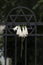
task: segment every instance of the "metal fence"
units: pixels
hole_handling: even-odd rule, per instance
[[[5,46],[5,65],[6,65],[6,58],[7,52],[6,54],[7,49],[6,45],[7,47],[7,36],[15,36],[15,54],[14,59],[15,57],[15,61],[14,65],[18,65],[17,62],[17,38],[16,34],[10,34],[6,32],[9,31],[10,31],[9,28],[11,26],[24,25],[28,26],[28,31],[31,30],[31,33],[30,31],[28,36],[30,37],[34,37],[35,39],[35,57],[34,61],[35,59],[35,64],[33,65],[37,65],[37,37],[38,37],[42,36],[43,38],[43,34],[41,34],[37,33],[37,26],[43,26],[43,22],[37,22],[36,16],[35,15],[33,11],[28,8],[20,6],[18,7],[13,8],[13,9],[9,12],[7,17],[6,18],[5,22],[1,23],[3,22],[0,22],[0,25],[5,25],[6,26],[5,30],[6,30],[4,34],[0,34],[0,36],[5,36],[5,42],[4,40]],[[25,42],[25,58],[24,61],[25,59],[25,64],[23,65],[28,65],[27,62],[27,38],[24,39],[26,39]],[[19,17],[25,17],[23,18],[25,19],[21,18]],[[20,20],[18,20],[18,18],[20,18]],[[22,19],[24,20],[22,21],[21,22]],[[33,32],[34,30],[34,34]],[[32,17],[33,17],[33,18],[32,19]],[[9,27],[8,28],[8,26],[9,26]]]

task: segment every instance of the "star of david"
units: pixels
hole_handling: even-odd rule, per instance
[[[24,15],[26,21],[29,25],[30,29],[32,29],[32,26],[30,25],[30,21],[33,15],[32,14],[28,17],[30,18],[28,20],[27,15],[25,15],[24,11],[22,9],[22,7],[17,13],[16,15],[9,15],[12,22],[15,22],[18,17],[21,11],[23,16]],[[31,34],[34,30],[34,27],[32,31]],[[14,19],[12,18],[15,17]],[[21,15],[20,14],[20,16],[21,16]]]

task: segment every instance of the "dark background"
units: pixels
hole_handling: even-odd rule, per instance
[[[21,0],[23,1],[17,0],[0,0],[0,22],[5,22],[7,15],[11,10],[12,9],[15,7],[22,5],[23,6],[29,8],[34,11],[35,14],[37,19],[37,22],[43,22],[43,0]],[[29,37],[28,35],[27,40],[27,64],[30,65],[35,65],[35,37]],[[43,65],[43,37],[37,37],[37,65]],[[14,49],[15,45],[14,43],[15,41],[14,39],[16,38],[14,36],[8,36],[7,39],[7,54],[8,52],[7,57],[9,57],[13,58],[14,61],[14,57],[15,53],[14,51],[15,47]],[[17,49],[18,53],[18,56],[17,54],[18,59],[16,60],[18,60],[17,64],[20,65],[24,65],[24,60],[25,56],[24,58],[25,54],[24,56],[25,50],[24,52],[25,48],[26,47],[24,47],[22,59],[20,57],[20,53],[21,43],[20,45],[21,41],[19,37],[17,37],[18,40],[17,41],[18,42],[17,46],[18,50]],[[43,26],[37,26],[37,33],[41,33],[39,34],[43,33]],[[12,31],[11,29],[12,33],[14,33],[13,29]],[[23,45],[26,45],[24,43],[26,42],[24,41]],[[9,33],[9,32],[8,31],[8,33]]]

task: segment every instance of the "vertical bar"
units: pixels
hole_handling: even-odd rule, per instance
[[[37,36],[35,35],[35,65],[37,65]],[[37,33],[37,26],[35,24],[35,34],[38,34]]]
[[[5,52],[5,65],[6,65],[6,35],[5,37],[5,41],[4,39],[5,43],[5,50],[4,48]]]
[[[6,54],[7,50],[7,26],[6,24],[5,32],[6,36],[5,34],[5,65],[6,65],[6,61],[7,53]]]
[[[15,36],[15,65],[17,65],[17,36]]]
[[[35,65],[37,65],[37,47],[36,36],[35,37]]]
[[[27,65],[27,37],[25,40],[25,65]]]

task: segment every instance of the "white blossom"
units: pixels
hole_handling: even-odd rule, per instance
[[[15,33],[20,37],[27,37],[28,33],[27,27],[26,26],[22,26],[22,31],[20,26],[17,26],[12,29],[17,32]]]
[[[0,51],[0,61],[2,65],[5,65],[5,59],[3,55],[3,51],[1,49]],[[9,59],[11,58],[6,58],[6,65],[9,65]]]
[[[2,50],[0,48],[0,61],[2,65],[5,65],[5,60],[2,54],[3,54]]]
[[[15,31],[17,30],[19,26],[17,26],[12,29]]]
[[[5,65],[5,60],[3,56],[1,56],[0,61],[2,65]]]
[[[4,28],[5,30],[5,25],[0,25],[0,33],[3,33]]]
[[[24,29],[24,27],[22,27],[23,31],[23,35],[25,38],[28,34],[28,31],[26,25]]]
[[[18,26],[16,34],[19,35],[21,33],[21,29],[20,26]]]

